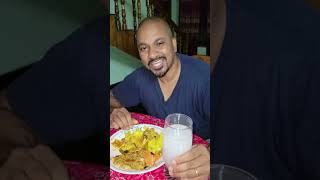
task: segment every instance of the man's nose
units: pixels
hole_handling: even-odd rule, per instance
[[[150,47],[149,50],[148,55],[150,59],[155,59],[157,56],[157,52],[156,48]]]

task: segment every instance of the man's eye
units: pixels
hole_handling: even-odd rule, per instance
[[[140,51],[145,51],[147,48],[143,46],[144,47],[140,47],[139,50]]]
[[[158,41],[157,46],[160,46],[164,44],[164,42],[159,42]]]

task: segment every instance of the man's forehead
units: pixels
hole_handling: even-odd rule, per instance
[[[168,28],[168,27],[165,22],[158,20],[150,20],[146,22],[145,22],[142,24],[140,26],[138,30],[140,31],[140,29],[144,29],[145,30],[152,27],[158,28],[162,28],[164,29]]]
[[[164,22],[158,21],[153,20],[152,22],[150,19],[150,21],[143,23],[139,28],[137,32],[137,38],[139,38],[139,36],[150,33],[150,31],[153,31],[167,33],[169,36],[168,28],[169,28]]]

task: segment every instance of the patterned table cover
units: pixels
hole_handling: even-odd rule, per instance
[[[100,165],[93,164],[87,163],[78,162],[70,161],[64,161],[64,163],[66,167],[70,177],[70,180],[108,180],[109,178],[108,169],[110,168]]]
[[[94,164],[78,162],[68,161],[64,161],[64,163],[70,176],[70,180],[108,180],[106,179],[115,180],[161,180],[165,179],[164,176],[164,166],[159,167],[159,168],[147,173],[137,175],[133,175],[123,174],[112,170],[108,167],[103,166]],[[164,128],[164,120],[155,118],[151,116],[142,114],[135,113],[131,113],[132,117],[137,120],[141,124],[151,124],[159,126]],[[193,144],[201,144],[208,145],[208,143],[199,137],[193,134]],[[110,129],[110,136],[119,130],[114,129]]]
[[[154,170],[143,174],[133,175],[125,174],[114,171],[110,168],[110,180],[161,180],[165,179],[164,174],[164,165]],[[164,120],[152,117],[152,116],[141,114],[135,113],[131,113],[132,118],[136,119],[141,124],[149,124],[156,125],[162,127],[164,127]],[[206,141],[195,135],[193,135],[193,144],[203,144],[207,146],[208,144]],[[110,129],[110,136],[112,136],[118,130],[114,129]]]

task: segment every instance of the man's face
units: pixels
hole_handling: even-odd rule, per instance
[[[169,30],[167,26],[163,22],[159,21],[150,21],[143,24],[139,29],[137,33],[137,45],[139,53],[141,60],[145,67],[151,71],[155,75],[160,78],[164,76],[168,72],[172,65],[176,57],[176,39],[170,36]]]

